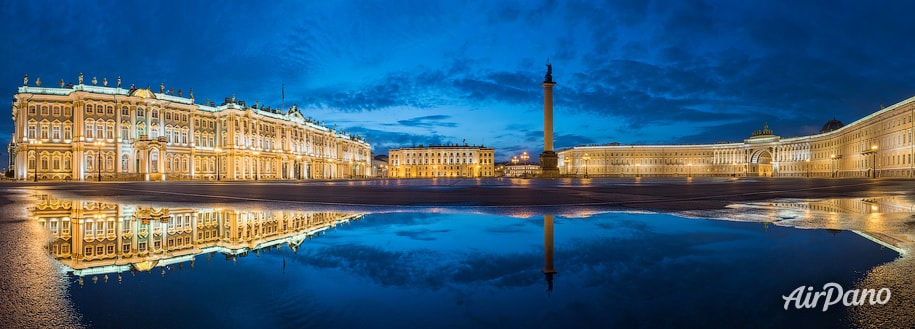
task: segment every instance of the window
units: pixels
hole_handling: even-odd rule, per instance
[[[60,110],[60,106],[54,106],[52,112],[53,115],[55,116],[59,116],[61,112]]]
[[[92,114],[93,112],[93,106],[88,104],[84,106],[86,114]]]
[[[114,113],[114,107],[112,106],[107,106],[107,111],[105,112],[109,115],[113,115]]]
[[[107,139],[112,140],[114,139],[114,125],[113,123],[109,123],[108,125],[107,134]]]
[[[127,106],[123,106],[121,110],[121,115],[124,116],[129,116],[129,108]]]
[[[63,137],[65,140],[69,140],[72,139],[72,128],[69,124],[65,124],[63,132],[64,132]]]
[[[121,171],[125,173],[128,172],[128,161],[129,159],[127,155],[125,153],[121,158]]]
[[[137,117],[144,117],[145,115],[145,110],[143,108],[139,108],[137,111]]]
[[[86,122],[85,127],[85,134],[87,138],[93,138],[94,134],[94,122],[89,121],[91,122]]]
[[[48,115],[48,106],[42,106],[41,109],[41,115],[46,116]]]
[[[54,124],[56,125],[52,126],[52,139],[59,140],[61,137],[61,127],[58,125],[60,124]]]
[[[102,105],[97,105],[96,108],[96,113],[100,115],[104,114],[104,110]]]
[[[37,133],[36,128],[37,130],[36,123],[31,123],[28,127],[28,135],[29,139],[36,139]]]
[[[72,115],[72,108],[68,106],[66,107],[64,107],[64,116],[69,117],[73,116]]]
[[[41,125],[41,138],[44,139],[48,139],[49,137],[49,128],[47,124],[48,123],[45,123]]]
[[[36,115],[37,113],[36,107],[34,106],[30,106],[28,109],[28,114],[31,115]]]

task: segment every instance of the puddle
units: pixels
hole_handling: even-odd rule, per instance
[[[104,327],[160,327],[163,322],[135,320],[168,313],[168,327],[359,327],[371,322],[373,327],[628,327],[643,326],[732,327],[843,326],[879,323],[907,327],[912,323],[891,315],[913,296],[898,278],[910,257],[899,257],[911,246],[911,203],[894,197],[859,200],[783,200],[735,205],[720,211],[667,214],[595,208],[453,207],[320,207],[277,209],[268,204],[168,205],[115,204],[88,200],[66,200],[40,194],[27,216],[47,233],[46,249],[66,279],[61,287],[86,325]],[[871,307],[835,307],[828,311],[784,309],[782,297],[801,285],[821,286],[832,281],[850,289],[890,287],[894,293],[890,304]]]

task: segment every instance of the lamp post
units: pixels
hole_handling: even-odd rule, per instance
[[[808,179],[810,176],[810,159],[808,158],[804,160],[806,161],[805,162],[806,176]]]
[[[588,178],[587,165],[590,158],[586,152],[585,154],[582,159],[583,159],[584,163],[584,178]]]
[[[216,163],[215,161],[216,167],[215,172],[217,180],[218,182],[220,179],[220,171],[219,173],[220,167],[220,154],[222,150],[222,149],[218,147],[214,149],[214,151],[216,158]]]
[[[102,141],[97,141],[92,144],[98,147],[98,152],[96,156],[97,157],[98,177],[97,177],[99,182],[101,182],[101,151],[102,147],[106,144]]]
[[[28,143],[34,146],[34,150],[33,148],[35,160],[34,171],[34,182],[38,182],[38,176],[37,171],[39,163],[39,159],[37,151],[37,146],[43,143],[39,140],[32,140]]]
[[[878,146],[876,145],[872,145],[869,151],[865,151],[861,154],[865,156],[869,155],[873,155],[872,171],[873,171],[872,175],[872,179],[877,177],[876,168],[876,155],[878,150]]]

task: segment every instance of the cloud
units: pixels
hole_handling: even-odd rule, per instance
[[[432,115],[403,120],[399,120],[398,123],[399,125],[412,127],[456,127],[458,124],[451,122],[439,122],[451,118],[451,116],[447,115]]]

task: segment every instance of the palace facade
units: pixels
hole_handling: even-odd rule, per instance
[[[760,176],[783,177],[913,177],[915,173],[915,143],[913,137],[915,110],[915,96],[886,108],[846,125],[834,119],[826,123],[820,133],[807,136],[783,138],[774,134],[767,126],[755,132],[742,142],[696,145],[621,145],[617,143],[595,146],[578,146],[558,151],[561,172],[565,175],[598,177],[697,176]]]
[[[494,177],[494,149],[481,146],[466,145],[435,145],[412,147],[389,150],[388,164],[388,176],[394,178],[415,178]]]
[[[167,93],[162,85],[159,93],[137,88],[121,89],[119,77],[117,87],[108,87],[106,78],[103,86],[83,84],[81,74],[79,84],[53,88],[27,85],[27,79],[14,98],[11,113],[16,127],[9,146],[10,160],[15,180],[257,180],[332,179],[365,177],[371,173],[371,146],[362,138],[326,127],[318,121],[307,118],[294,106],[285,113],[260,106],[249,106],[233,97],[218,105],[208,100],[203,104],[195,103],[192,89],[188,98],[182,97],[181,91]]]

